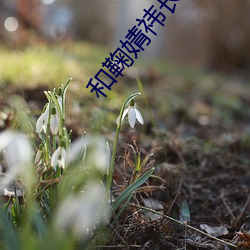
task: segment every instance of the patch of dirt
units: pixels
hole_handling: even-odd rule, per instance
[[[183,145],[177,150],[176,145],[170,143],[157,153],[155,157],[158,164],[154,173],[161,179],[151,178],[148,185],[162,187],[151,192],[146,191],[139,194],[131,202],[144,206],[143,200],[146,198],[152,199],[152,204],[155,203],[162,205],[161,213],[172,217],[178,220],[180,219],[180,205],[182,201],[187,201],[192,220],[188,224],[198,229],[204,224],[214,227],[222,226],[227,229],[226,233],[217,237],[236,246],[241,240],[236,236],[236,232],[250,230],[250,173],[249,169],[250,157],[246,158],[246,154],[236,154],[228,148],[218,147],[213,150],[209,153],[203,152],[204,148],[200,148],[197,153],[197,146],[192,143],[187,143]],[[118,228],[120,236],[128,245],[121,249],[191,249],[234,249],[227,245],[219,242],[170,220],[159,216],[148,215],[145,210],[137,208],[125,211],[119,222],[120,224]],[[117,237],[117,242],[112,244],[123,245]],[[127,175],[131,177],[133,171],[127,172]],[[165,162],[159,163],[158,159],[163,160],[165,157]],[[164,149],[168,151],[163,154]],[[188,154],[186,151],[188,147]]]

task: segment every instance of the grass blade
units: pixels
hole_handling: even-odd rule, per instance
[[[154,172],[154,168],[149,169],[144,175],[139,178],[132,184],[121,193],[116,200],[112,203],[112,207],[114,211],[121,205],[123,201],[127,199],[130,195],[144,183],[145,183],[152,174]]]

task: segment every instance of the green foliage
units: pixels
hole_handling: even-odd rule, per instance
[[[131,194],[137,190],[143,183],[145,183],[152,174],[154,172],[154,168],[149,169],[144,175],[139,178],[132,184],[121,193],[112,204],[112,208],[114,211],[118,209],[118,208],[122,203],[123,202],[129,197],[131,197]]]
[[[8,185],[14,185],[14,191],[17,186],[22,189],[23,197],[11,197],[8,202],[1,205],[0,214],[0,247],[10,250],[57,249],[73,250],[78,249],[85,249],[89,246],[96,244],[104,244],[109,237],[105,228],[108,221],[115,222],[137,189],[145,183],[153,172],[154,168],[149,169],[145,174],[144,168],[145,160],[141,161],[140,154],[137,155],[135,165],[135,175],[131,184],[113,201],[109,201],[109,196],[112,191],[113,176],[119,135],[123,113],[127,104],[141,93],[132,94],[124,101],[119,115],[112,157],[110,161],[110,150],[107,142],[99,136],[93,136],[85,135],[73,142],[71,140],[71,131],[66,130],[65,123],[66,93],[70,80],[66,84],[45,93],[48,101],[36,123],[36,138],[34,131],[34,124],[28,120],[29,113],[27,108],[20,98],[14,97],[12,105],[19,113],[13,121],[12,127],[20,130],[27,135],[34,144],[39,144],[36,148],[36,153],[32,163],[24,160],[20,154],[18,161],[14,161],[15,165],[5,167],[15,170],[8,172],[14,183],[7,181]],[[24,150],[31,151],[27,146],[22,145],[23,140],[28,141],[27,137],[16,138],[12,131],[6,131],[1,134],[7,141],[7,145],[3,144],[0,148],[13,148],[18,152],[22,146]],[[97,124],[94,132],[98,133],[98,118],[95,117]],[[25,162],[21,172],[14,169],[20,168],[23,161]],[[34,173],[29,174],[35,170],[35,180],[29,181]],[[116,217],[111,221],[112,212],[116,212]],[[16,158],[12,151],[11,157]],[[30,163],[32,168],[26,168]],[[102,180],[107,180],[105,184]]]
[[[0,210],[0,229],[1,235],[4,235],[4,241],[0,243],[8,250],[21,250],[21,248],[18,235],[15,230],[11,223],[11,219],[5,206],[3,206]]]

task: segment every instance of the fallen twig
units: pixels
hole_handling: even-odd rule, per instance
[[[132,203],[128,204],[128,205],[136,207],[142,209],[144,209],[153,213],[163,216],[163,217],[175,222],[179,224],[183,225],[183,226],[198,232],[212,239],[220,242],[229,246],[233,248],[237,248],[237,246],[233,244],[220,239],[210,235],[202,231],[187,224],[187,222],[182,222],[172,218],[172,217],[165,215],[152,209],[139,205]]]
[[[180,191],[182,184],[182,179],[181,179],[179,184],[178,189],[174,198],[166,214],[169,214],[171,211],[173,207],[173,206],[175,203],[180,192]]]
[[[241,212],[235,219],[233,222],[236,227],[244,215],[250,203],[250,194],[249,194],[246,202],[244,207],[243,208]]]
[[[231,216],[234,222],[236,219],[236,218],[232,211],[228,205],[225,199],[224,192],[225,191],[222,191],[220,196],[223,203],[226,208]]]

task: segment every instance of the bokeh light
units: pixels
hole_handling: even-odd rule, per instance
[[[5,19],[4,24],[5,29],[10,32],[13,32],[17,30],[19,25],[18,22],[19,21],[15,18],[13,17],[9,17]]]
[[[51,28],[50,33],[53,38],[53,39],[58,40],[63,39],[65,36],[67,32],[67,30],[65,26],[61,24],[55,24],[57,25],[53,25]]]

